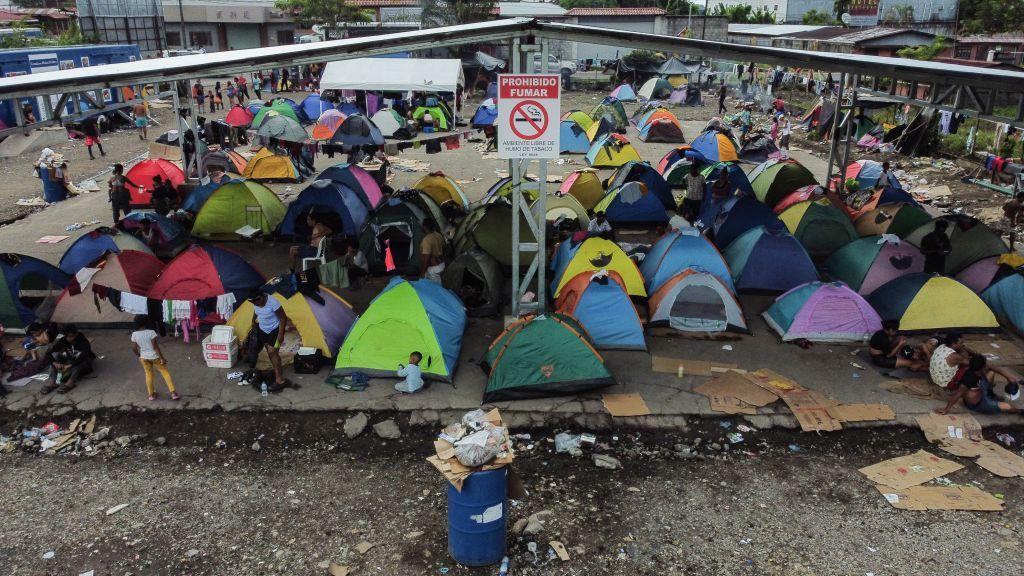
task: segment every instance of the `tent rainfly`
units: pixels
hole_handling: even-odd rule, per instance
[[[427,92],[433,93],[442,92],[456,93],[458,87],[465,84],[461,61],[456,59],[369,58],[330,61],[324,69],[320,82],[321,90],[410,91]]]

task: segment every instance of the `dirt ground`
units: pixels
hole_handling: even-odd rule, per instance
[[[6,525],[0,546],[0,573],[11,576],[83,574],[110,575],[284,575],[327,574],[330,562],[353,568],[353,574],[497,574],[497,567],[470,569],[456,564],[447,555],[445,482],[423,459],[431,452],[432,430],[409,429],[399,417],[404,437],[390,442],[376,438],[370,428],[351,441],[341,431],[346,414],[243,414],[197,413],[174,415],[107,413],[99,416],[101,426],[113,426],[111,436],[132,436],[129,446],[92,456],[47,456],[18,452],[0,456],[0,512]],[[509,523],[547,509],[542,532],[532,537],[508,535],[511,575],[628,574],[757,575],[989,575],[1013,573],[1024,561],[1020,480],[998,479],[970,463],[948,479],[1006,495],[1006,512],[914,512],[893,510],[856,468],[922,448],[921,433],[902,429],[858,430],[823,437],[762,430],[745,434],[745,441],[725,451],[728,420],[704,420],[669,435],[631,429],[598,436],[598,450],[621,459],[622,470],[596,469],[589,453],[577,459],[553,451],[554,430],[513,430],[531,437],[517,441],[517,468],[529,495],[508,505]],[[572,559],[547,561],[549,540],[564,542]],[[42,425],[6,413],[0,416],[0,429],[5,435],[21,424]],[[536,565],[525,545],[537,540],[542,557]],[[363,555],[354,549],[361,541],[375,546]],[[125,508],[107,516],[106,510],[123,503]],[[378,413],[370,423],[390,416]]]

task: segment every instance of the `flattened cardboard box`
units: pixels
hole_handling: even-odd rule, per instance
[[[760,386],[747,375],[730,370],[724,372],[712,379],[696,387],[691,391],[710,397],[715,396],[735,398],[744,404],[758,407],[770,404],[778,400],[779,396],[770,390]]]
[[[973,486],[957,486],[953,487],[939,486],[914,486],[899,490],[885,485],[876,485],[876,489],[885,497],[892,507],[903,510],[957,510],[980,511],[1003,511],[1003,501]]]
[[[641,395],[633,393],[634,394],[604,394],[602,397],[602,402],[605,408],[611,416],[616,417],[641,416],[652,414]]]
[[[949,439],[958,440],[969,439],[982,440],[982,427],[971,414],[951,414],[943,415],[932,413],[914,417],[928,441],[933,443]]]
[[[894,420],[896,416],[894,411],[890,406],[883,404],[839,404],[841,405],[828,407],[828,411],[831,417],[842,422],[886,421],[890,420]]]
[[[448,481],[460,491],[465,480],[473,472],[499,469],[509,465],[514,461],[514,456],[510,442],[507,454],[496,458],[488,464],[474,468],[467,467],[460,463],[455,456],[455,448],[453,444],[445,440],[438,438],[434,440],[435,454],[425,459],[445,476]],[[498,409],[493,409],[482,418],[495,425],[505,427]],[[508,431],[506,427],[506,442],[508,442]]]
[[[876,484],[887,486],[897,490],[904,489],[922,484],[933,479],[961,470],[964,466],[956,462],[936,456],[924,450],[920,450],[915,453],[883,461],[860,469],[859,471]]]

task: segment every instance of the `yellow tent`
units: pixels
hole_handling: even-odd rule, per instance
[[[576,121],[584,130],[587,130],[594,122],[592,118],[587,114],[579,110],[575,110],[563,115],[562,120],[567,120],[567,119]]]
[[[618,167],[630,161],[643,161],[636,150],[625,137],[617,134],[608,134],[603,137],[593,144],[586,156],[589,165],[596,168]]]
[[[249,160],[242,175],[244,178],[256,180],[291,181],[297,181],[299,177],[297,169],[288,155],[277,155],[267,147],[263,147]]]
[[[573,247],[571,241],[565,241],[557,247],[553,265],[555,272],[552,283],[553,297],[558,297],[563,287],[578,274],[589,271],[607,270],[616,272],[621,278],[628,293],[632,296],[647,297],[642,275],[634,261],[628,257],[622,249],[612,241],[592,236],[576,247]]]
[[[548,193],[546,199],[544,216],[547,221],[554,221],[561,217],[569,218],[577,220],[581,229],[586,229],[589,224],[590,219],[587,213],[587,209],[582,206],[577,199],[570,195],[564,195]],[[531,206],[531,210],[535,217],[539,216],[540,207],[538,198]]]
[[[448,201],[453,201],[465,210],[469,210],[469,202],[459,185],[452,179],[439,171],[427,175],[418,180],[411,188],[421,190],[433,199],[440,205]]]
[[[300,293],[296,293],[287,299],[279,293],[271,294],[281,305],[290,322],[296,329],[303,345],[319,349],[325,357],[333,357],[358,317],[349,303],[324,286],[319,286],[319,295],[323,300],[323,304]],[[228,322],[234,329],[239,341],[244,342],[252,328],[254,311],[252,303],[246,300],[236,310]]]
[[[573,172],[566,177],[559,189],[559,194],[572,196],[587,210],[591,209],[604,197],[604,189],[600,179],[596,172],[590,169],[581,169]]]

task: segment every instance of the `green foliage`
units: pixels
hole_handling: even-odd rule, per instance
[[[341,0],[275,0],[275,7],[280,10],[291,13],[296,23],[300,26],[307,28],[317,25],[333,27],[341,23],[352,22],[369,22],[370,18],[366,11],[358,7],[350,5]]]
[[[896,5],[887,8],[881,18],[882,23],[898,25],[908,25],[914,23],[914,7],[910,5]]]
[[[695,16],[701,14],[704,6],[688,0],[658,0],[658,4],[661,8],[665,9],[667,14],[672,15],[686,16],[691,14]]]
[[[623,56],[623,63],[632,68],[642,70],[656,67],[662,63],[663,59],[658,56],[655,52],[647,50],[634,50]]]
[[[851,3],[851,0],[834,0],[833,7],[833,12],[836,19],[840,18],[842,14],[849,12]]]
[[[933,59],[943,52],[947,46],[946,39],[941,36],[937,36],[931,44],[913,47],[905,47],[898,50],[897,55],[904,58],[929,61]]]
[[[803,15],[802,22],[808,25],[820,25],[824,26],[837,25],[838,22],[835,20],[831,14],[819,11],[815,9],[811,9]]]
[[[86,37],[75,23],[58,36],[28,37],[25,32],[26,27],[23,22],[13,22],[10,27],[13,33],[0,38],[0,48],[19,48],[74,45],[94,43],[99,43],[95,37]]]
[[[421,19],[422,25],[427,28],[471,23],[489,20],[495,17],[493,13],[496,6],[496,0],[422,0],[421,4],[422,8]]]
[[[727,18],[730,23],[763,23],[768,24],[776,22],[776,17],[774,12],[770,12],[764,6],[755,11],[751,5],[736,5],[727,7],[720,3],[714,9],[711,14],[713,16],[723,16]]]
[[[574,8],[611,8],[618,7],[618,2],[615,0],[560,0],[558,5],[567,10]]]
[[[963,33],[976,34],[1008,32],[1018,32],[1024,28],[1024,3],[1019,0],[959,0],[959,18]]]

